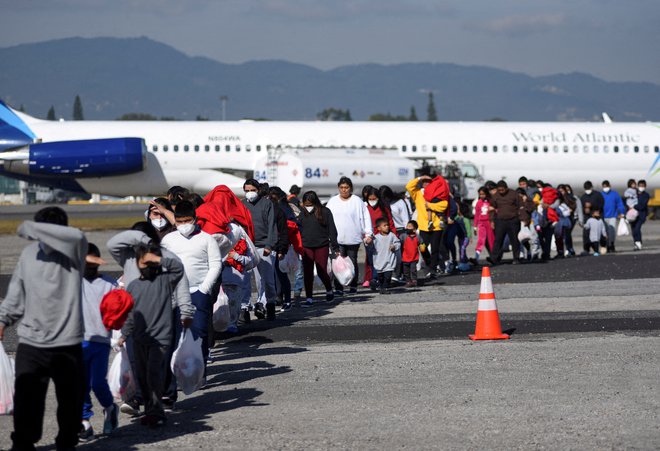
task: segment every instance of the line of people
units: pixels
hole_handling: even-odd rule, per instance
[[[91,390],[104,410],[104,433],[110,433],[118,426],[118,411],[141,416],[141,425],[161,427],[177,401],[177,384],[169,364],[183,329],[189,328],[194,338],[200,340],[205,363],[213,343],[213,308],[221,293],[227,298],[230,314],[225,333],[234,334],[254,317],[273,321],[279,304],[285,313],[299,297],[303,307],[357,293],[360,282],[358,251],[365,247],[363,287],[386,295],[394,283],[404,283],[408,289],[418,285],[418,270],[425,265],[428,278],[466,270],[479,263],[485,247],[489,252],[488,262],[500,264],[505,247],[511,246],[514,264],[535,259],[549,260],[554,240],[558,258],[576,255],[571,236],[575,225],[583,227],[583,255],[615,251],[617,219],[631,223],[634,249],[642,249],[642,228],[647,216],[649,199],[645,181],[630,181],[622,199],[605,180],[600,193],[585,181],[585,194],[578,198],[567,184],[556,186],[520,177],[518,189],[510,189],[505,181],[485,183],[474,203],[474,221],[443,178],[424,175],[410,180],[404,193],[394,193],[392,188],[365,186],[358,197],[350,178],[344,176],[337,182],[338,193],[324,205],[316,193],[293,186],[288,193],[250,178],[243,183],[244,199],[239,199],[227,186],[218,186],[204,197],[180,187],[172,187],[165,196],[152,199],[142,221],[112,237],[106,244],[110,254],[124,269],[119,281],[101,275],[98,267],[104,263],[98,246],[87,242],[83,233],[69,226],[65,211],[48,206],[18,228],[18,235],[36,242],[23,250],[0,311],[0,340],[6,327],[19,321],[13,442],[17,449],[30,449],[41,437],[45,395],[49,378],[55,382],[58,404],[58,449],[65,449],[94,436],[90,421],[93,414]],[[115,345],[125,346],[139,386],[135,396],[117,407],[105,380],[112,339],[98,308],[104,296],[119,286],[131,294],[135,302]],[[343,283],[328,270],[340,258],[352,269]],[[467,247],[475,233],[477,238],[474,258],[468,258]],[[315,297],[314,286],[317,277],[325,292]]]

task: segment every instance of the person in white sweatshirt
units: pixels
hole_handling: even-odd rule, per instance
[[[369,245],[373,239],[373,233],[370,216],[366,206],[362,199],[353,194],[353,185],[351,179],[343,176],[338,183],[339,194],[331,198],[325,206],[332,212],[336,228],[340,254],[344,257],[349,256],[355,268],[355,275],[349,284],[351,294],[357,293],[357,283],[359,276],[357,256],[359,248],[362,243]],[[343,286],[335,279],[335,294],[339,296],[343,295]]]
[[[203,231],[197,226],[195,209],[192,203],[183,200],[175,206],[175,222],[178,233],[171,233],[165,236],[161,242],[161,246],[175,254],[182,261],[186,277],[190,287],[191,299],[195,309],[191,330],[195,339],[199,337],[202,339],[202,350],[206,363],[209,353],[210,344],[209,328],[212,312],[212,292],[221,272],[221,254],[216,240],[209,234]]]

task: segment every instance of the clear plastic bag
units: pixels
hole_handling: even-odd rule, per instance
[[[133,373],[125,345],[123,345],[115,356],[108,371],[107,378],[109,387],[112,394],[116,400],[127,401],[131,399],[135,396],[137,386],[137,382]]]
[[[298,270],[299,264],[298,254],[294,251],[293,246],[289,246],[287,253],[282,260],[279,260],[278,263],[280,271],[285,274],[294,274]]]
[[[332,260],[332,272],[339,283],[344,286],[348,285],[355,275],[355,269],[353,263],[349,257],[339,256]]]
[[[622,220],[620,220],[618,224],[617,232],[617,236],[626,236],[630,234],[626,221]]]
[[[202,384],[204,377],[204,361],[201,346],[202,341],[201,338],[194,340],[190,329],[186,328],[183,332],[177,348],[172,356],[171,365],[171,369],[177,380],[177,384],[186,395],[189,395],[198,389]]]
[[[219,292],[218,297],[216,301],[213,306],[213,313],[212,317],[213,323],[213,327],[216,332],[222,332],[226,330],[229,325],[230,319],[230,312],[229,301],[227,296],[221,286]]]
[[[13,413],[14,404],[13,402],[15,375],[15,365],[14,360],[7,355],[0,340],[0,415],[9,415]]]

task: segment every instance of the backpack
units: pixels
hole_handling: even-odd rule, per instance
[[[427,202],[435,203],[441,201],[448,201],[450,194],[450,188],[448,182],[443,177],[438,175],[427,185],[424,191],[424,197]]]

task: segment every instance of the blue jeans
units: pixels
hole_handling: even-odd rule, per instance
[[[110,351],[110,345],[97,342],[83,341],[82,346],[85,383],[85,393],[82,412],[82,419],[87,420],[93,416],[91,395],[91,391],[94,391],[95,396],[103,408],[109,408],[113,403],[113,398],[106,378],[108,370],[108,362]]]
[[[191,293],[191,300],[196,309],[193,318],[191,329],[192,334],[194,339],[201,338],[202,340],[202,351],[205,364],[208,359],[210,346],[209,339],[209,324],[212,313],[212,299],[209,294],[205,294],[199,291],[195,291],[194,293]]]

